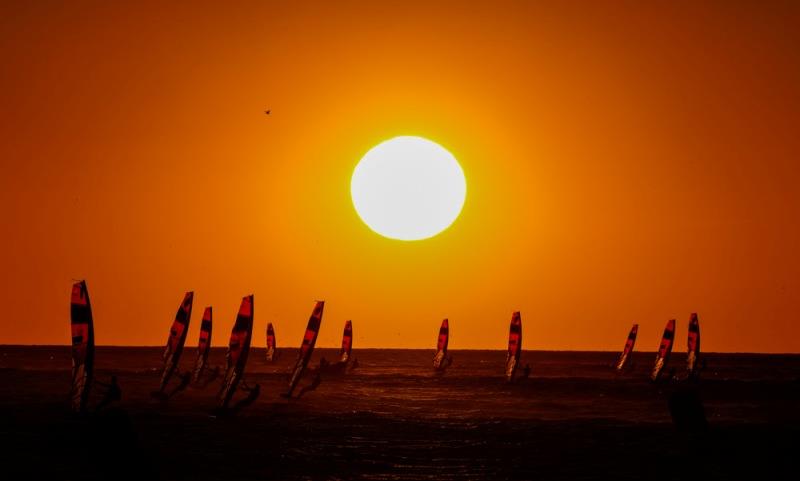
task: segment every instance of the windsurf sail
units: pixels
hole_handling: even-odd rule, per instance
[[[71,395],[71,407],[74,412],[86,412],[89,395],[93,377],[94,347],[94,336],[92,312],[87,287],[85,281],[79,281],[72,285],[71,302],[72,372]]]
[[[158,392],[162,393],[178,365],[179,360],[183,350],[188,330],[191,315],[193,300],[193,292],[189,291],[185,295],[183,300],[179,307],[174,320],[171,326],[170,331],[163,356],[164,363],[161,380]]]
[[[698,368],[698,363],[700,352],[700,332],[698,316],[696,313],[692,313],[691,316],[688,329],[688,344],[687,367],[688,373],[690,377],[694,376],[697,372]]]
[[[268,362],[273,362],[275,359],[276,351],[277,347],[274,329],[272,323],[268,323],[266,335],[267,339],[267,348],[266,357]]]
[[[638,324],[633,324],[628,336],[623,350],[615,367],[618,372],[620,372],[629,364],[630,360],[634,347],[638,331]]]
[[[205,308],[201,323],[198,345],[198,353],[192,379],[195,383],[200,379],[206,367],[211,344],[212,332],[212,307],[210,306]]]
[[[651,376],[651,380],[656,381],[659,379],[662,374],[663,370],[667,364],[672,350],[674,337],[675,325],[675,320],[673,319],[667,322],[661,341],[657,355],[656,361]]]
[[[522,349],[522,326],[520,312],[514,312],[512,315],[512,319],[510,324],[509,335],[508,349],[505,373],[508,381],[512,381],[518,367]]]
[[[340,363],[344,364],[348,363],[351,355],[352,347],[352,340],[353,336],[352,331],[352,324],[351,320],[347,320],[344,327],[341,350],[340,351]]]
[[[227,367],[222,387],[219,394],[220,408],[226,409],[240,381],[243,376],[251,344],[254,308],[254,296],[250,295],[243,298],[240,307],[230,338],[228,351],[226,355]]]
[[[314,349],[321,323],[324,305],[324,301],[317,301],[313,311],[309,319],[300,350],[289,384],[289,388],[286,396],[291,397],[293,391],[299,382],[311,358]]]
[[[448,319],[444,319],[441,324],[437,342],[437,351],[434,358],[433,364],[435,369],[443,369],[445,367],[445,361],[447,353],[449,338],[449,324]]]

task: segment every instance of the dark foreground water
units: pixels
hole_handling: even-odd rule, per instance
[[[246,377],[249,384],[261,384],[261,397],[229,419],[208,416],[215,404],[218,381],[202,389],[191,387],[160,404],[148,395],[158,385],[161,348],[98,348],[96,356],[97,379],[104,381],[116,373],[123,391],[123,400],[112,409],[87,417],[72,416],[66,408],[70,377],[69,347],[0,347],[1,479],[160,479],[171,480],[306,479],[794,479],[797,473],[800,426],[800,356],[710,354],[702,380],[694,387],[680,381],[654,385],[646,379],[654,354],[636,353],[632,372],[618,377],[609,366],[616,358],[616,353],[558,352],[524,352],[522,363],[532,365],[532,377],[509,386],[502,377],[504,351],[451,351],[455,362],[445,375],[435,375],[431,370],[432,350],[356,350],[360,367],[343,378],[324,377],[318,389],[290,402],[278,396],[286,389],[287,371],[297,352],[286,348],[276,364],[266,364],[263,349],[252,350]],[[701,400],[709,428],[676,429],[668,405],[669,397],[688,392]],[[186,349],[181,367],[188,370],[194,363],[195,349]],[[213,350],[210,364],[222,365],[224,350]],[[683,356],[675,355],[671,363],[681,375]],[[313,365],[321,355],[334,360],[334,350],[317,351]]]

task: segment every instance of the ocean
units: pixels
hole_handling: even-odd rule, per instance
[[[442,375],[432,370],[433,350],[354,349],[359,367],[343,377],[322,377],[318,388],[288,402],[282,396],[297,349],[282,349],[277,363],[266,363],[264,348],[251,349],[245,379],[249,385],[260,384],[260,398],[228,418],[211,417],[220,379],[203,388],[190,387],[165,402],[154,401],[149,394],[159,386],[162,347],[97,347],[95,379],[106,383],[112,374],[118,377],[123,400],[94,415],[81,417],[69,413],[70,347],[0,346],[0,435],[3,439],[7,480],[31,477],[55,479],[392,479],[790,479],[797,465],[795,454],[800,425],[800,355],[705,354],[706,366],[699,382],[673,381],[655,385],[647,378],[656,354],[634,352],[633,369],[619,376],[611,367],[618,353],[524,351],[520,365],[530,364],[531,376],[508,385],[503,376],[505,351],[450,350],[454,364]],[[708,428],[683,431],[675,427],[668,402],[675,393],[690,390],[700,397]],[[317,349],[311,364],[316,365],[321,357],[336,361],[338,349]],[[195,363],[196,349],[185,349],[180,368],[189,371]],[[686,355],[674,354],[669,364],[681,379]],[[214,348],[208,364],[223,365],[225,349]],[[97,404],[103,389],[96,385],[91,404]]]

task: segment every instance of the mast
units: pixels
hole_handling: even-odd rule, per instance
[[[86,413],[90,389],[93,379],[94,347],[94,335],[92,311],[87,288],[85,281],[80,281],[73,284],[71,295],[71,329],[72,347],[71,351],[72,363],[71,403],[72,410],[79,413]]]

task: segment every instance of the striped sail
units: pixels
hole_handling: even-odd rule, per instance
[[[437,341],[437,350],[433,362],[434,369],[441,369],[445,367],[444,362],[446,358],[449,340],[449,323],[448,319],[444,319],[441,324]]]
[[[92,312],[87,287],[85,281],[79,281],[72,285],[71,302],[71,327],[72,347],[71,352],[72,364],[71,407],[73,411],[82,413],[86,412],[90,389],[93,379],[94,347],[94,336]]]
[[[351,320],[347,320],[345,324],[343,334],[342,341],[342,345],[340,351],[340,363],[344,364],[348,363],[351,356],[353,338],[352,325]]]
[[[698,362],[700,354],[700,331],[698,315],[692,312],[691,316],[688,331],[687,370],[690,377],[696,375],[698,367]]]
[[[243,376],[251,344],[254,308],[254,295],[243,297],[236,320],[232,329],[226,356],[227,366],[223,384],[219,394],[220,408],[227,408],[230,401],[237,388],[240,381]]]
[[[211,345],[212,331],[212,307],[210,306],[205,308],[201,323],[201,325],[198,342],[198,352],[192,379],[196,383],[202,375],[206,367]]]
[[[268,323],[267,328],[266,334],[267,342],[267,348],[266,357],[268,362],[273,362],[275,359],[276,351],[277,347],[274,328],[272,323]]]
[[[658,351],[656,361],[650,377],[652,381],[657,381],[661,376],[665,367],[667,364],[672,350],[675,330],[675,320],[673,319],[667,322]]]
[[[513,312],[509,330],[509,336],[507,357],[505,374],[508,381],[512,381],[518,367],[522,349],[522,326],[520,312]]]
[[[308,322],[296,363],[294,367],[292,376],[289,382],[289,388],[286,396],[290,397],[300,380],[309,362],[313,352],[321,325],[324,306],[324,301],[317,301]]]
[[[638,324],[634,324],[630,331],[623,350],[615,367],[618,372],[620,372],[629,364],[630,360],[634,347],[638,331]]]
[[[193,301],[193,291],[188,291],[185,295],[183,300],[178,309],[174,320],[171,326],[165,349],[163,356],[164,363],[160,385],[158,391],[163,392],[172,375],[177,367],[183,350],[189,326],[191,316]]]

